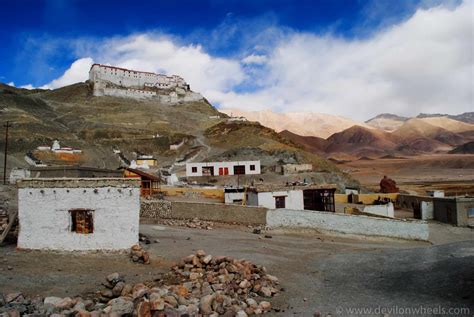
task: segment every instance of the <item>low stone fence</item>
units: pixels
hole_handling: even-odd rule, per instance
[[[427,223],[423,221],[409,221],[371,217],[359,215],[352,215],[318,211],[298,210],[276,209],[267,211],[267,226],[275,228],[303,228],[344,233],[349,234],[373,236],[380,236],[405,239],[420,240],[428,240],[429,236],[429,228]]]
[[[189,219],[198,218],[201,220],[230,223],[235,222],[245,224],[266,224],[266,217],[267,209],[260,207],[249,207],[237,205],[214,203],[172,201],[156,200],[142,200],[141,205],[141,217],[151,219],[156,219],[160,218],[167,219]]]

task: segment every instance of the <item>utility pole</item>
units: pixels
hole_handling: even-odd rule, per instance
[[[7,184],[6,180],[7,162],[8,143],[8,131],[9,127],[11,127],[10,121],[7,121],[5,125],[3,126],[6,128],[5,141],[4,160],[4,173],[3,182],[5,186]]]

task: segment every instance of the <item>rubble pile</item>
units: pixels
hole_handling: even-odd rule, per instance
[[[9,219],[9,214],[8,216],[7,210],[1,207],[0,208],[0,236],[7,227]]]
[[[130,257],[133,262],[141,263],[145,264],[149,264],[150,262],[150,257],[149,253],[142,248],[142,246],[138,245],[133,245],[130,252]]]
[[[210,221],[205,221],[198,218],[194,218],[192,219],[183,220],[175,219],[161,219],[160,222],[161,224],[171,226],[179,226],[191,228],[203,229],[207,230],[211,230],[213,229],[214,223]]]
[[[264,267],[255,265],[245,260],[237,260],[230,257],[213,257],[200,250],[184,259],[180,264],[175,266],[161,279],[148,283],[129,284],[117,273],[109,274],[103,283],[104,289],[98,292],[90,300],[79,297],[70,298],[49,297],[43,298],[39,297],[27,298],[20,293],[13,293],[0,296],[0,316],[39,315],[47,315],[58,314],[62,316],[96,317],[103,316],[236,316],[240,317],[263,314],[271,309],[271,304],[266,299],[279,293],[277,277],[267,274]]]

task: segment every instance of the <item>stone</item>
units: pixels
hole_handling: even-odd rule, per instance
[[[150,317],[152,316],[150,306],[151,306],[149,302],[140,302],[137,307],[137,316],[140,317]]]
[[[212,259],[212,255],[206,255],[202,260],[202,262],[206,264],[210,263]]]
[[[236,313],[236,317],[246,317],[248,316],[246,312],[243,310],[241,310]]]
[[[130,284],[125,284],[121,292],[121,296],[126,296],[132,293],[133,289],[133,286]]]
[[[111,305],[107,307],[111,307],[110,312],[115,312],[121,315],[131,314],[132,313],[134,309],[134,305],[132,301],[128,298],[124,297],[119,297],[109,301],[109,305]]]
[[[106,290],[103,290],[100,292],[101,296],[105,297],[106,298],[113,298],[114,296],[112,290],[108,289],[104,289]]]
[[[59,297],[55,297],[51,296],[52,297],[46,297],[43,302],[46,306],[47,304],[55,306],[56,304],[57,303],[61,301],[63,299]]]
[[[240,288],[248,288],[252,285],[251,284],[248,280],[244,279],[246,280],[241,281],[239,285]]]
[[[75,317],[91,317],[91,313],[86,310],[80,310],[76,313]]]
[[[257,301],[251,298],[247,298],[246,301],[247,305],[250,307],[254,308],[254,309],[258,307],[258,305]]]
[[[261,287],[261,288],[258,292],[258,294],[264,297],[270,297],[272,296],[272,292],[271,292],[270,288],[266,287]]]
[[[144,284],[140,283],[133,286],[132,292],[132,296],[134,299],[143,297],[144,295],[149,293],[149,290]]]
[[[165,307],[165,302],[163,298],[155,298],[157,299],[150,300],[150,308],[152,311],[163,310]]]
[[[5,296],[5,299],[6,303],[10,303],[15,301],[21,296],[22,298],[22,293],[20,292],[13,292],[15,293],[10,293]]]
[[[114,297],[116,297],[120,296],[125,285],[125,283],[121,281],[117,282],[112,290],[112,293]]]
[[[163,298],[165,302],[172,306],[173,307],[174,307],[178,306],[178,302],[176,298],[173,296],[168,295]]]
[[[116,273],[109,274],[106,278],[106,280],[114,285],[119,281],[120,281],[120,277],[119,273],[115,272]]]
[[[263,301],[259,303],[259,308],[263,311],[268,311],[271,307],[271,303],[267,301]]]
[[[200,257],[201,258],[206,256],[206,254],[204,250],[199,250],[196,252],[196,256]]]
[[[205,295],[207,296],[203,296],[200,300],[200,312],[205,315],[207,314],[211,314],[212,312],[212,303],[214,299],[214,296],[212,295]]]
[[[65,297],[59,301],[54,305],[55,307],[61,310],[72,308],[74,305],[74,301],[69,297]]]

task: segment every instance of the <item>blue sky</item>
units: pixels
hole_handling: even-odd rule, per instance
[[[2,48],[0,52],[0,81],[21,86],[57,88],[74,80],[85,80],[90,62],[106,63],[168,73],[178,73],[218,106],[248,109],[261,109],[270,108],[276,111],[312,111],[340,114],[348,109],[347,102],[353,100],[354,106],[367,105],[358,115],[361,119],[376,112],[376,105],[385,100],[395,113],[408,114],[412,112],[462,111],[472,106],[472,87],[466,91],[466,70],[472,85],[472,57],[457,56],[458,43],[448,43],[438,36],[436,24],[457,34],[473,24],[466,20],[466,11],[472,10],[472,3],[467,1],[412,1],[408,0],[350,1],[285,1],[281,0],[239,1],[230,0],[198,1],[140,1],[31,0],[1,1],[0,15]],[[402,81],[407,76],[418,77],[408,69],[403,73],[393,74],[393,56],[380,57],[387,47],[398,49],[404,54],[417,55],[440,45],[446,45],[435,57],[443,58],[447,50],[462,61],[434,71],[430,65],[420,65],[423,75],[438,78],[451,67],[462,70],[451,80],[463,80],[462,87],[453,87],[451,82],[413,83],[404,87]],[[445,86],[443,103],[452,102],[460,104],[454,108],[438,104],[428,107],[437,97],[424,102],[430,90],[438,89]],[[326,85],[328,81],[337,83],[338,87],[356,87],[358,91],[364,91],[365,97],[349,93],[346,98],[334,98],[337,88]],[[289,94],[274,93],[287,87],[304,96],[301,101]],[[374,58],[379,60],[381,70],[366,71]],[[472,52],[472,31],[470,36],[463,33],[459,41],[468,39],[467,50]],[[281,79],[293,77],[296,87]],[[400,60],[409,65],[417,65],[417,60]],[[437,63],[452,62],[449,54],[446,59]],[[422,23],[432,26],[433,33]],[[345,66],[338,70],[340,60]],[[352,78],[353,82],[340,80]],[[347,53],[353,48],[354,55]],[[419,38],[410,38],[417,33]]]

